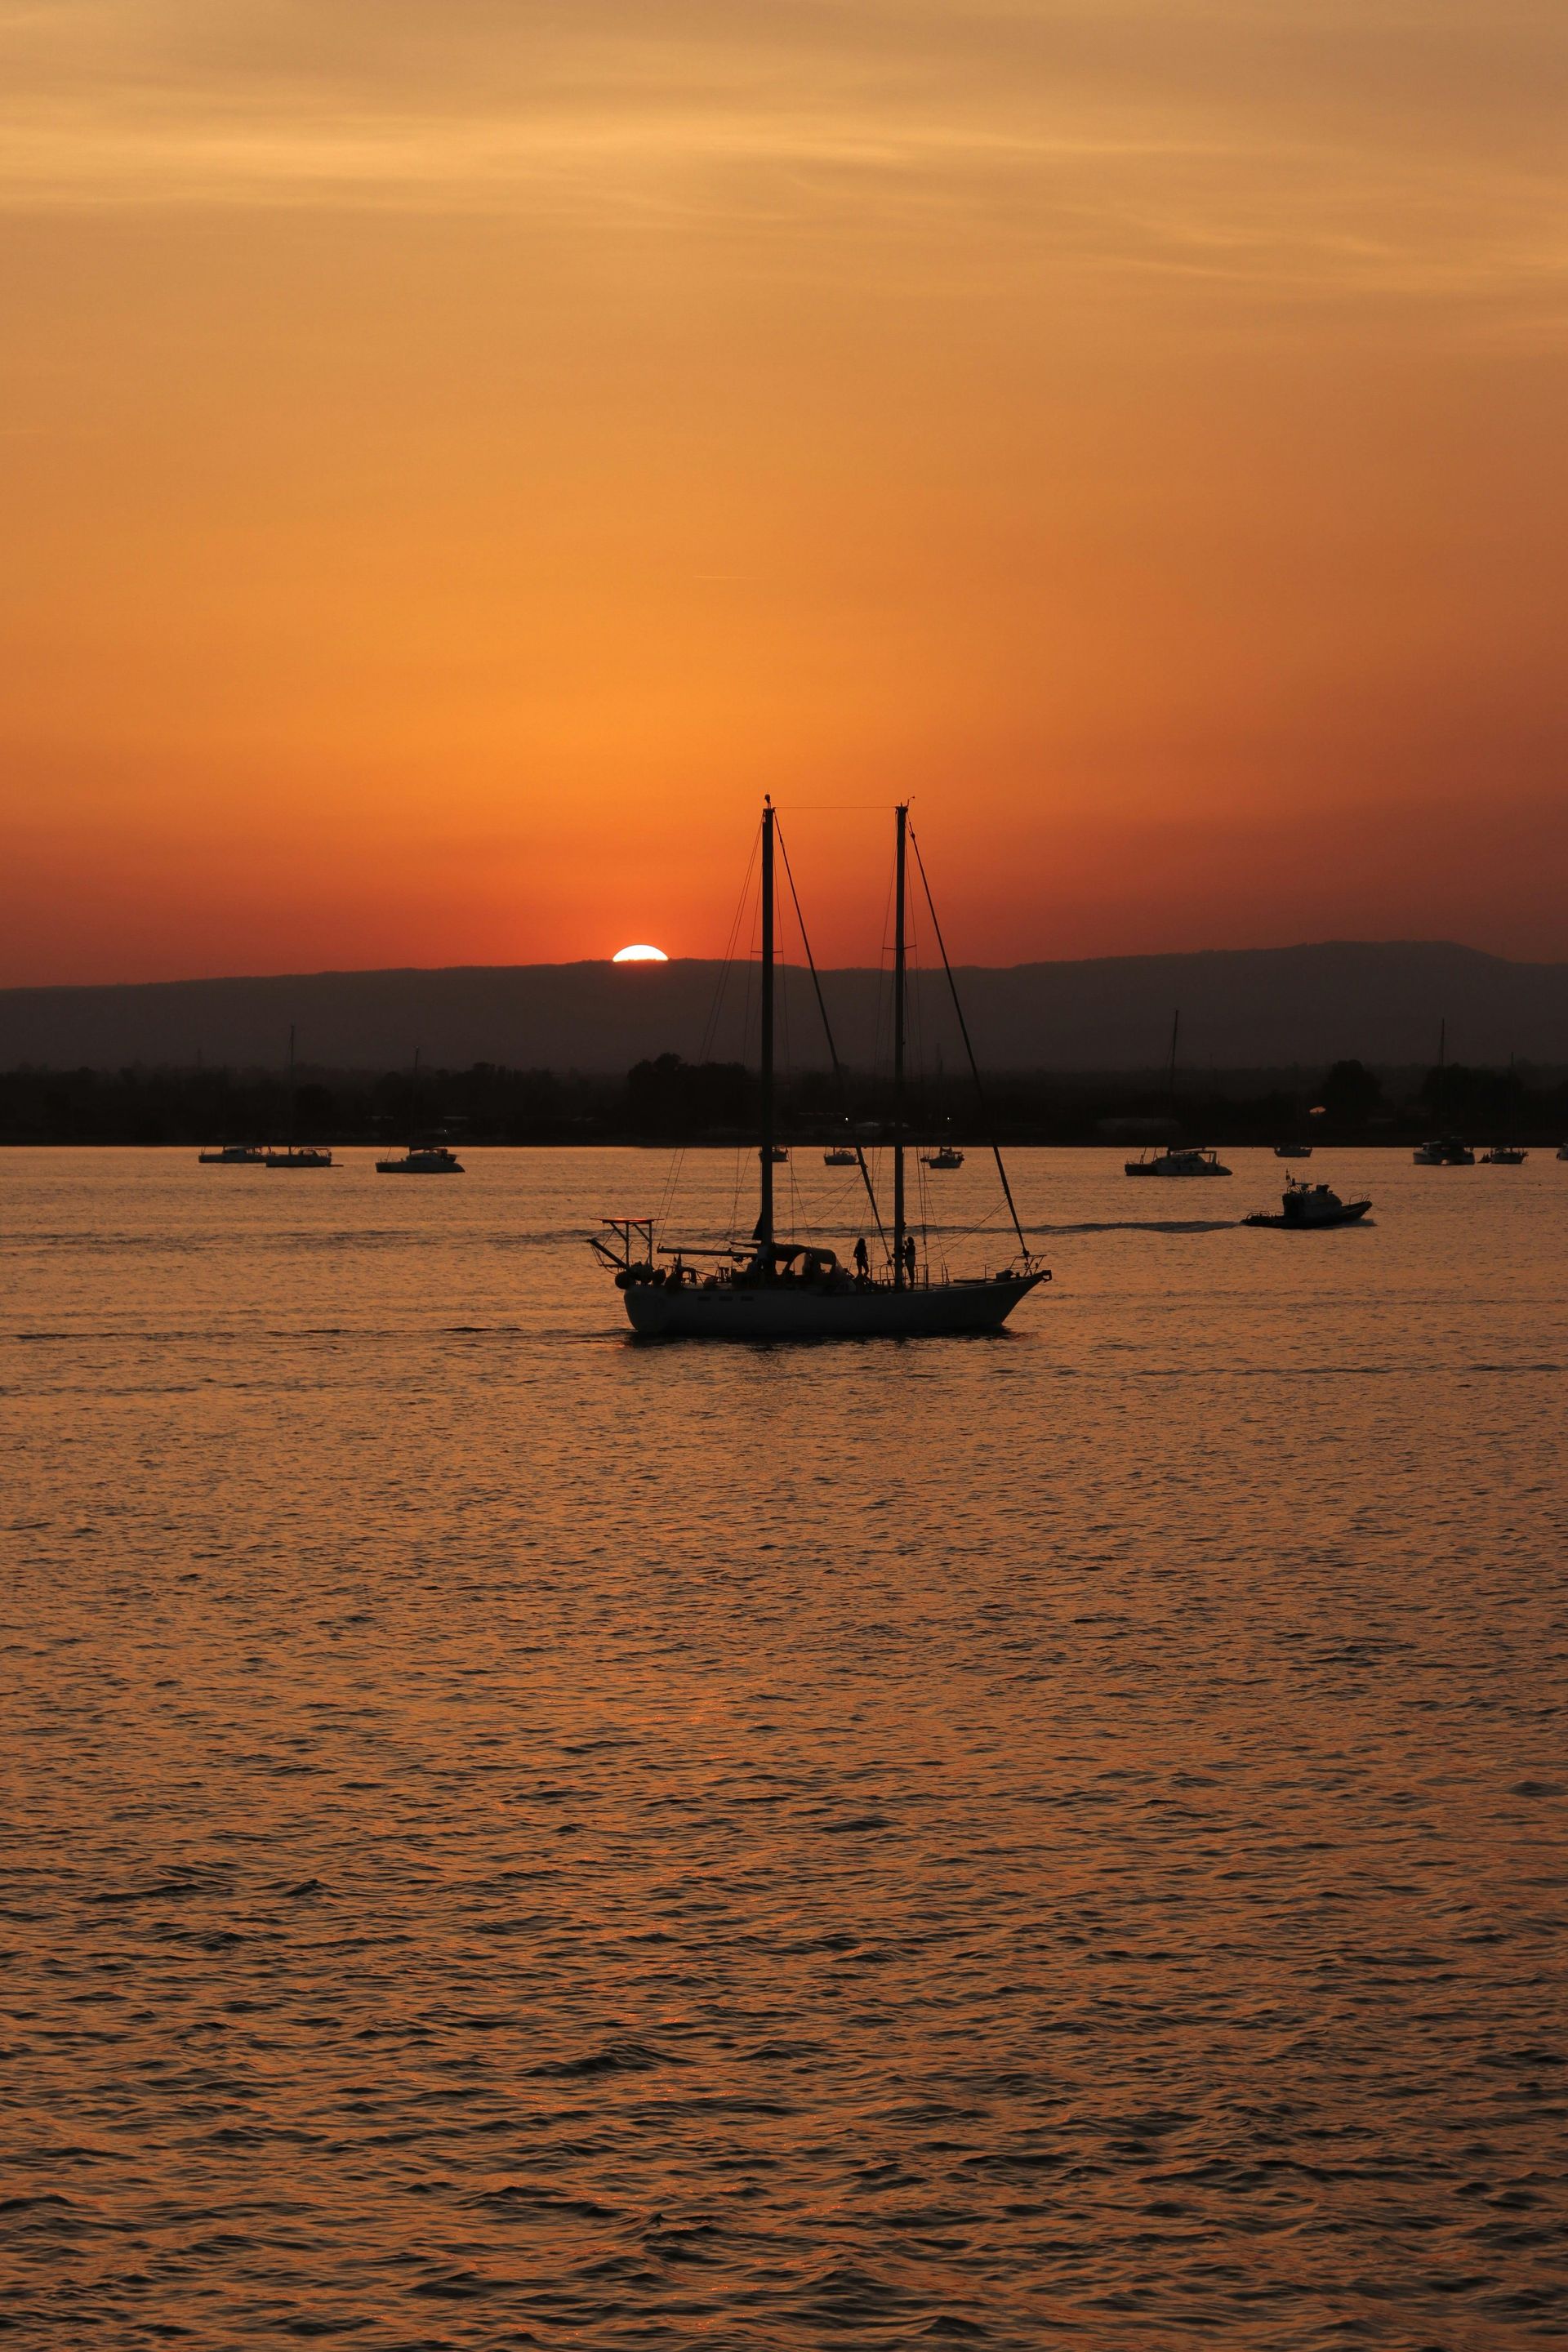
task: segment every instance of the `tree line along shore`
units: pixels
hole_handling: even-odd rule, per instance
[[[478,1063],[467,1068],[374,1073],[302,1071],[292,1095],[279,1074],[224,1068],[13,1069],[0,1073],[0,1144],[206,1146],[229,1141],[370,1144],[437,1134],[469,1145],[721,1144],[748,1141],[754,1131],[756,1074],[739,1062],[690,1063],[669,1053],[637,1064],[621,1077]],[[1164,1073],[1011,1074],[987,1079],[983,1106],[968,1076],[936,1075],[911,1087],[906,1133],[910,1139],[1092,1145],[1176,1139],[1225,1146],[1284,1140],[1402,1145],[1441,1128],[1479,1139],[1542,1144],[1568,1137],[1568,1073],[1531,1066],[1387,1071],[1348,1059],[1321,1071],[1191,1072],[1173,1095]],[[779,1131],[786,1141],[879,1140],[891,1109],[885,1081],[851,1073],[844,1090],[828,1072],[805,1071],[780,1080]]]

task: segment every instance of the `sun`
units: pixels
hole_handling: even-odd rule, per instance
[[[668,959],[665,952],[655,946],[645,943],[629,944],[617,951],[611,961],[616,964],[641,962],[667,962]]]

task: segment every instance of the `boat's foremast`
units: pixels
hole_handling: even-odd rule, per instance
[[[764,1265],[772,1269],[774,1235],[773,1160],[774,1140],[774,846],[775,819],[771,795],[764,798],[762,831],[761,1011],[759,1169],[760,1180],[760,1206],[755,1235]]]
[[[895,879],[892,1138],[893,1167],[893,1286],[897,1290],[905,1287],[906,1211],[904,1125],[905,1103],[906,939],[908,803],[899,803],[896,812],[896,869]]]

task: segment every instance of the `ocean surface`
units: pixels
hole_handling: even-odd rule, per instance
[[[1229,1183],[1130,1184],[1112,1152],[1018,1153],[1019,1206],[1056,1271],[1000,1339],[779,1348],[637,1344],[580,1236],[599,1214],[658,1207],[668,1162],[638,1151],[473,1152],[462,1180],[389,1182],[356,1150],[330,1175],[199,1168],[191,1151],[8,1151],[0,1158],[0,2342],[21,2347],[703,2347],[949,2345],[1510,2352],[1568,2335],[1565,1630],[1568,1164],[1416,1171],[1404,1153],[1320,1153],[1310,1172],[1375,1198],[1368,1227],[1300,1237],[1238,1228],[1280,1190],[1273,1160],[1242,1150]],[[737,1177],[731,1155],[689,1153],[680,1192],[687,1235],[723,1227]],[[855,1185],[797,1153],[791,1181],[852,1240]],[[958,1226],[991,1214],[994,1187],[980,1158],[931,1191]],[[951,1241],[953,1268],[1002,1254],[994,1229]]]

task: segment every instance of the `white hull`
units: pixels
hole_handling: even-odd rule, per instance
[[[1038,1274],[944,1283],[897,1291],[889,1286],[835,1293],[785,1284],[760,1286],[721,1284],[711,1288],[635,1283],[621,1291],[628,1318],[637,1333],[647,1337],[754,1339],[958,1336],[998,1330],[1019,1301],[1047,1276]]]

